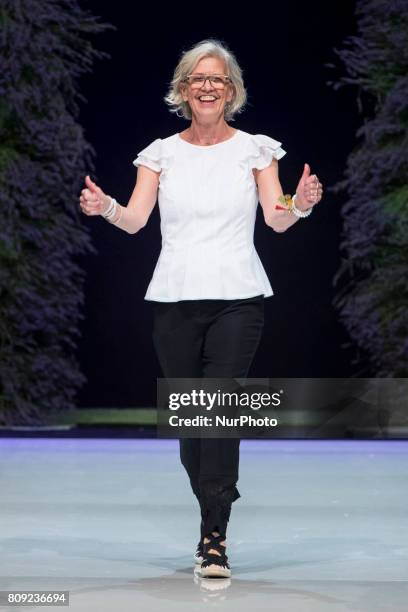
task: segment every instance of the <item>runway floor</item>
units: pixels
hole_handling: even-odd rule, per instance
[[[241,441],[239,489],[242,497],[234,502],[227,537],[227,549],[232,571],[232,579],[204,580],[194,574],[192,557],[199,537],[199,509],[179,460],[177,440],[49,439],[0,439],[0,590],[70,590],[70,611],[162,612],[212,609],[257,612],[263,610],[285,612],[408,611],[408,441],[317,441],[313,440]],[[1,610],[29,610],[34,606],[13,606]],[[49,605],[48,610],[62,609]]]

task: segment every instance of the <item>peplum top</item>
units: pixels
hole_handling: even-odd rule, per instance
[[[133,163],[136,167],[142,165],[160,173],[158,199],[162,240],[161,251],[144,299],[162,302],[174,302],[182,300],[247,298],[259,295],[273,296],[272,287],[253,243],[258,194],[252,168],[260,170],[269,166],[273,158],[280,159],[287,153],[281,147],[282,143],[266,135],[253,135],[238,129],[232,137],[223,142],[207,146],[196,145],[186,142],[178,133],[163,139],[157,139],[139,153]]]

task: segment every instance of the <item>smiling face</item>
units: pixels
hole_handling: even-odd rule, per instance
[[[220,116],[224,117],[224,110],[226,103],[233,99],[233,88],[231,84],[227,84],[221,89],[214,86],[208,79],[196,89],[188,84],[183,84],[181,92],[184,101],[188,103],[191,109],[192,115],[208,122],[216,122]],[[190,74],[221,75],[226,75],[226,67],[224,61],[217,57],[207,57],[200,60]]]

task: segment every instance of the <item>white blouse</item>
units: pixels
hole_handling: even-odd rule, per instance
[[[162,249],[144,299],[162,302],[203,299],[234,299],[251,297],[262,294],[266,297],[273,295],[272,288],[253,243],[254,230],[258,200],[257,188],[252,169],[256,168],[260,170],[270,165],[272,158],[280,159],[287,153],[280,147],[281,143],[265,135],[255,135],[239,130],[228,140],[209,146],[194,145],[182,139],[178,133],[163,139],[157,139],[139,153],[133,162],[135,166],[143,165],[160,172],[158,199],[161,221]]]

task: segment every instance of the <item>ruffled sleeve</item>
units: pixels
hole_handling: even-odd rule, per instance
[[[249,159],[251,168],[255,168],[261,170],[269,166],[273,158],[279,160],[287,153],[281,146],[282,143],[268,136],[259,134],[257,135],[252,135],[249,148]]]
[[[157,139],[154,141],[139,153],[133,163],[137,167],[143,165],[157,172],[160,172],[162,168],[162,139]]]

